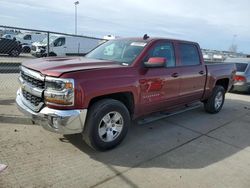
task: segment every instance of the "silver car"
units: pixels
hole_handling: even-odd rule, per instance
[[[229,62],[237,64],[236,65],[237,72],[236,72],[234,84],[232,90],[235,91],[245,92],[250,93],[250,58],[228,58],[230,59],[226,59],[225,62]]]

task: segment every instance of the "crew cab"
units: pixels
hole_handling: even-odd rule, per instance
[[[17,93],[16,103],[19,109],[30,117],[36,123],[42,125],[45,129],[62,134],[69,134],[82,133],[84,139],[88,145],[97,150],[106,150],[116,147],[125,137],[132,120],[162,111],[172,111],[200,101],[204,103],[205,111],[209,113],[218,113],[222,108],[226,92],[231,88],[236,69],[234,64],[223,64],[205,65],[199,45],[194,42],[160,38],[150,38],[146,35],[142,38],[127,38],[111,40],[99,46],[83,57],[50,57],[28,61],[22,64],[20,78],[21,87]]]

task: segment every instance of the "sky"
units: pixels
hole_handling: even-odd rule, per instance
[[[228,50],[232,43],[237,45],[238,51],[250,54],[250,0],[210,0],[206,1],[196,0],[79,0],[80,3],[77,8],[78,12],[78,34],[95,37],[102,37],[109,34],[124,37],[141,37],[146,33],[150,36],[190,40],[199,42],[202,48],[221,50]],[[69,33],[74,33],[75,24],[74,19],[75,13],[74,0],[0,0],[0,25],[4,25]]]

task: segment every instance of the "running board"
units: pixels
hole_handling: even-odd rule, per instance
[[[175,115],[180,114],[184,112],[199,108],[201,105],[201,103],[196,104],[185,107],[178,111],[172,112],[173,113],[169,112],[171,113],[163,112],[155,113],[143,118],[140,118],[137,122],[137,124],[141,125],[146,124],[162,119]]]

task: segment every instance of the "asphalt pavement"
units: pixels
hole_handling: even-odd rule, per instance
[[[147,124],[141,125],[134,122],[130,129],[127,137],[121,145],[113,150],[106,152],[97,152],[92,150],[83,142],[80,134],[67,136],[50,133],[39,126],[8,121],[0,122],[0,162],[8,165],[7,169],[0,174],[0,187],[115,187],[164,187],[192,188],[196,187],[207,188],[250,188],[250,96],[241,94],[227,94],[224,107],[220,113],[212,115],[205,113],[202,107],[177,115]],[[16,109],[13,101],[6,101],[0,105],[0,116],[24,117]]]

